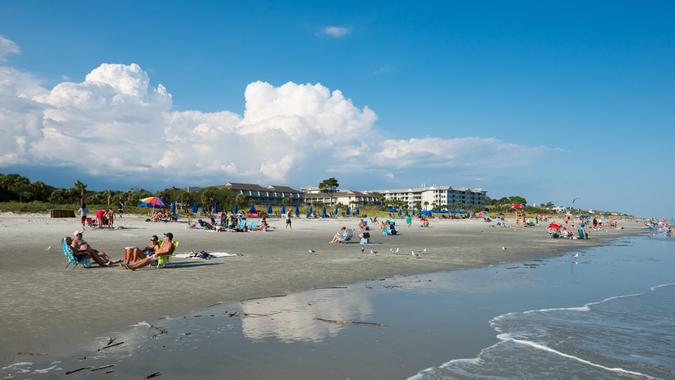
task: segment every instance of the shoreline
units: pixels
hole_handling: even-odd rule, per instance
[[[115,268],[63,271],[65,260],[59,251],[46,252],[44,246],[53,240],[54,233],[72,232],[72,224],[37,217],[15,217],[30,226],[32,218],[54,230],[31,242],[31,246],[21,245],[27,253],[28,268],[39,267],[31,275],[14,255],[13,242],[0,250],[0,268],[3,278],[1,309],[2,320],[0,362],[4,364],[24,359],[17,352],[60,353],[75,352],[92,343],[95,337],[125,329],[141,320],[156,320],[168,315],[182,315],[216,303],[231,304],[245,299],[258,298],[355,283],[381,278],[451,271],[560,255],[571,250],[608,245],[617,238],[641,234],[640,226],[632,225],[626,229],[592,233],[591,240],[560,241],[547,238],[542,226],[518,230],[489,227],[482,222],[437,221],[428,229],[401,227],[401,236],[387,237],[374,233],[374,243],[366,248],[378,250],[377,256],[360,254],[358,244],[327,245],[327,241],[333,231],[341,225],[354,225],[356,220],[295,220],[294,231],[283,231],[280,221],[273,221],[276,232],[218,233],[180,229],[180,224],[160,225],[128,219],[128,229],[116,231],[85,231],[85,239],[111,253],[122,237],[136,240],[169,227],[181,242],[181,252],[202,249],[209,251],[235,250],[244,253],[244,257],[218,259],[197,263],[185,260],[173,260],[191,265],[173,269],[147,270],[133,273]],[[395,246],[402,250],[429,248],[429,253],[419,259],[389,253]],[[16,232],[7,224],[5,215],[0,221],[0,238]],[[317,249],[317,255],[308,254],[307,249]],[[70,340],[68,345],[62,341],[67,335]],[[508,250],[502,251],[500,241]]]

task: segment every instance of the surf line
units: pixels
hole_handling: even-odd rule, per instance
[[[619,367],[614,368],[605,366],[568,354],[558,351],[547,346],[530,341],[513,338],[510,337],[498,336],[499,340],[505,341],[509,340],[513,342],[558,355],[570,359],[577,361],[581,363],[605,370],[639,377],[647,379],[655,379],[657,378],[639,372],[627,370]]]

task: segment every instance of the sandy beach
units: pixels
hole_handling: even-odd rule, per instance
[[[400,236],[387,237],[375,232],[366,252],[373,249],[377,254],[362,254],[358,243],[331,245],[327,244],[334,232],[342,226],[356,228],[356,219],[307,220],[294,218],[293,230],[284,230],[281,221],[272,218],[273,231],[241,233],[188,230],[185,223],[145,223],[141,217],[127,217],[117,222],[125,229],[85,231],[85,241],[115,257],[121,257],[123,246],[144,245],[152,234],[171,232],[180,243],[177,253],[201,250],[240,253],[244,256],[201,261],[173,258],[173,266],[159,270],[145,269],[134,272],[118,268],[64,269],[66,262],[58,241],[80,227],[75,219],[51,219],[44,215],[21,215],[3,214],[0,218],[0,279],[0,364],[21,361],[22,353],[67,354],[112,331],[120,331],[141,320],[154,320],[166,315],[178,315],[216,303],[283,294],[309,289],[340,285],[373,278],[451,270],[554,255],[572,249],[605,244],[610,238],[640,233],[641,225],[621,222],[624,229],[592,232],[590,240],[556,240],[548,238],[543,225],[524,229],[493,227],[481,221],[432,221],[431,228],[400,226]],[[418,259],[409,254],[411,250],[425,250]],[[389,251],[398,248],[398,255]]]

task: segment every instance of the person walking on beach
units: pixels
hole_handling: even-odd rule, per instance
[[[406,219],[405,221],[408,228],[411,227],[412,221],[412,216],[408,215],[407,217],[406,215]]]
[[[121,219],[123,217],[124,209],[124,202],[120,200],[117,205],[118,207],[118,214]]]
[[[82,230],[84,230],[86,225],[86,221],[88,213],[88,208],[87,210],[86,204],[82,204],[81,208],[78,211],[81,220]]]
[[[292,214],[289,210],[286,216],[285,223],[286,221],[285,228],[287,229],[291,229],[292,231],[292,220],[291,222]]]

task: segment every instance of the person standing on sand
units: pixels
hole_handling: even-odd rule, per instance
[[[86,204],[82,204],[81,208],[78,211],[81,221],[83,231],[84,230],[86,225],[86,221],[88,213],[88,208],[87,210]]]
[[[408,228],[411,227],[412,221],[412,216],[408,215],[407,217],[406,215],[406,224]]]
[[[286,216],[285,223],[286,221],[285,228],[287,229],[291,229],[292,231],[292,220],[291,222],[292,214],[289,210]]]
[[[120,200],[117,205],[118,207],[118,214],[120,217],[121,218],[123,217],[124,209],[124,202]]]

